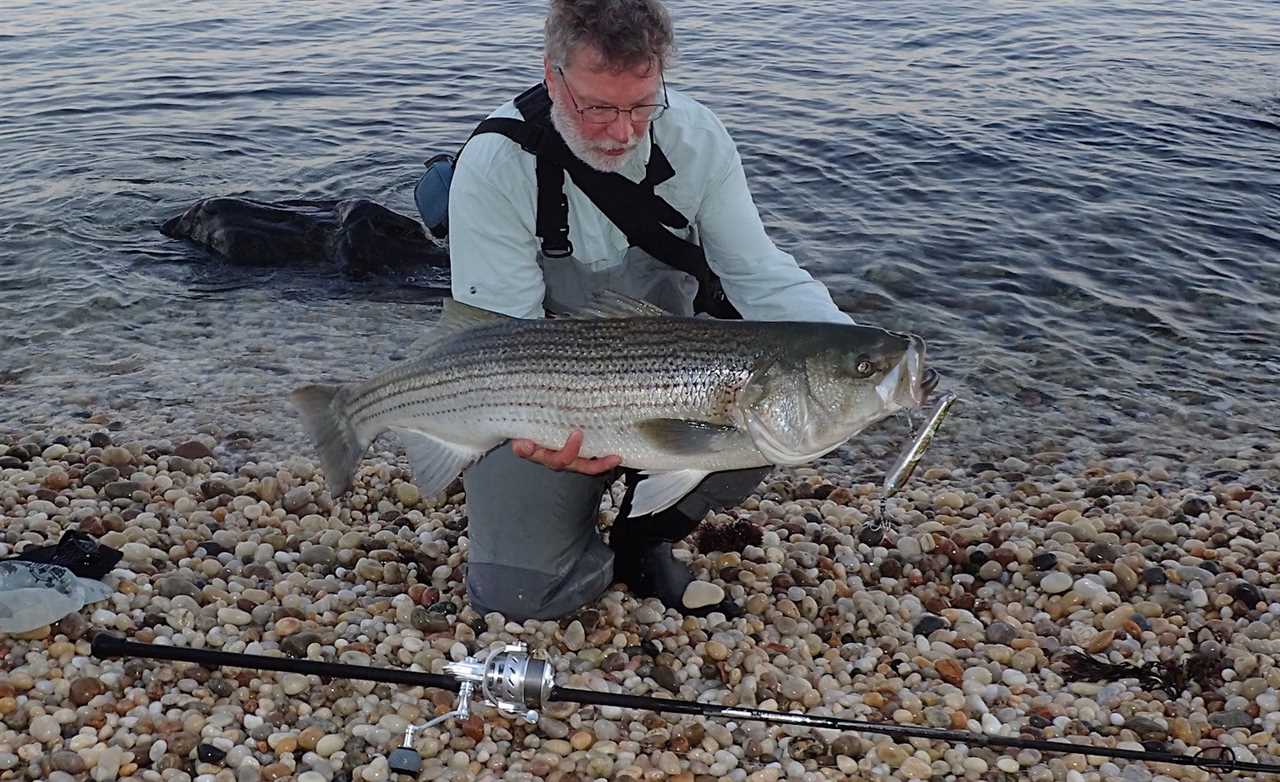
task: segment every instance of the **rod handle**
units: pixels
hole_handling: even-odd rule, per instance
[[[96,657],[103,658],[123,657],[129,655],[129,643],[123,639],[103,632],[95,633],[91,641],[91,654]]]

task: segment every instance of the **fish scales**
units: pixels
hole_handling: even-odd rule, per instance
[[[356,426],[396,415],[472,418],[483,410],[507,420],[560,430],[568,423],[592,429],[615,430],[620,423],[650,417],[697,417],[703,420],[727,419],[725,393],[744,382],[752,366],[763,354],[757,329],[740,329],[740,339],[727,339],[723,329],[706,329],[697,321],[674,328],[671,318],[642,323],[614,321],[592,328],[582,321],[546,321],[542,328],[523,328],[514,334],[507,324],[475,330],[449,339],[422,358],[360,388],[347,405]]]

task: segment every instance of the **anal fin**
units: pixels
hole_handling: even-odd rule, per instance
[[[395,432],[403,445],[413,469],[416,484],[424,497],[431,497],[440,493],[469,465],[483,455],[483,451],[466,448],[434,437],[418,431],[404,428],[395,428]]]
[[[688,469],[676,471],[645,473],[636,486],[632,499],[630,517],[637,517],[654,513],[670,508],[694,490],[710,473],[706,471]]]

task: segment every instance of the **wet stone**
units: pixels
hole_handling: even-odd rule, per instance
[[[926,637],[938,630],[950,627],[949,621],[939,616],[931,614],[924,614],[916,623],[914,627],[914,634]]]
[[[159,579],[157,586],[159,593],[166,598],[172,598],[181,595],[186,595],[197,599],[201,591],[189,580],[180,576],[170,576]]]
[[[55,627],[55,631],[66,635],[70,640],[75,641],[83,637],[90,628],[89,623],[80,612],[69,614],[57,623]]]
[[[1138,538],[1152,541],[1158,543],[1171,543],[1177,540],[1177,533],[1169,523],[1161,520],[1155,520],[1144,523],[1137,533]]]
[[[990,581],[999,579],[1004,572],[1004,567],[998,562],[994,560],[989,560],[982,565],[979,569],[978,575],[982,580]]]
[[[310,490],[305,487],[296,487],[287,492],[284,497],[282,503],[285,510],[290,513],[296,513],[304,509],[312,500],[312,496]]]
[[[434,611],[418,606],[413,609],[410,620],[410,624],[419,631],[430,634],[445,632],[449,630],[451,626],[447,616],[441,611]]]
[[[1203,498],[1199,497],[1192,497],[1183,502],[1181,509],[1186,516],[1193,518],[1210,511],[1211,506],[1209,502]]]
[[[1209,716],[1209,722],[1216,727],[1225,729],[1242,728],[1247,728],[1253,725],[1253,717],[1243,710],[1238,710],[1234,709],[1214,713]]]
[[[202,762],[214,764],[219,764],[226,758],[227,752],[212,744],[205,743],[199,745],[197,749],[197,757]]]
[[[1050,552],[1042,552],[1033,556],[1031,560],[1031,564],[1034,569],[1040,571],[1047,571],[1057,566],[1057,556]]]
[[[181,758],[187,758],[200,742],[199,736],[189,733],[182,733],[169,738],[169,747],[171,752],[175,755]]]
[[[106,688],[100,680],[95,678],[82,677],[74,680],[70,686],[70,696],[73,703],[78,706],[83,706],[87,704],[95,697],[105,692]]]
[[[51,754],[49,759],[50,767],[55,771],[59,771],[70,774],[78,774],[83,773],[86,769],[86,763],[77,753],[69,750],[57,750]]]
[[[1242,603],[1250,608],[1254,608],[1265,600],[1261,593],[1256,586],[1245,581],[1238,581],[1230,589],[1229,594],[1233,599]]]
[[[319,643],[321,639],[318,633],[306,631],[285,637],[280,643],[280,648],[288,655],[297,658],[306,657],[307,653],[307,648],[313,643]]]
[[[197,553],[202,552],[206,556],[215,558],[224,553],[228,553],[230,550],[211,540],[200,543],[197,549]]]
[[[857,736],[841,735],[836,738],[830,745],[831,754],[838,756],[844,756],[856,758],[860,757],[864,754],[863,743]]]
[[[200,492],[204,499],[209,500],[220,496],[229,495],[234,495],[234,492],[226,482],[218,480],[209,480],[203,482],[200,487]]]
[[[1091,561],[1100,563],[1109,562],[1114,562],[1120,555],[1120,550],[1114,544],[1100,543],[1094,543],[1087,548],[1086,555]]]
[[[663,665],[658,665],[654,667],[652,675],[653,679],[662,687],[671,692],[677,692],[679,688],[679,684],[674,672],[670,667]]]
[[[1152,719],[1138,716],[1130,719],[1124,723],[1124,727],[1136,733],[1141,741],[1162,741],[1168,738],[1168,730]]]
[[[112,482],[102,487],[102,495],[107,498],[112,499],[121,499],[132,497],[134,491],[140,491],[143,487],[135,481],[110,481]]]
[[[213,456],[212,452],[205,444],[198,441],[189,441],[178,445],[174,450],[174,455],[187,459],[199,459]]]
[[[95,489],[100,490],[104,487],[118,480],[120,476],[119,470],[114,467],[101,466],[85,475],[82,479],[82,483]]]
[[[301,561],[305,564],[314,566],[325,567],[331,566],[336,560],[336,553],[334,549],[327,545],[317,544],[308,547],[304,549],[301,555]]]
[[[1003,645],[1008,645],[1016,637],[1017,633],[1015,629],[1007,623],[1000,621],[995,621],[988,625],[986,631],[986,639],[988,643]]]
[[[169,467],[171,471],[180,472],[189,475],[194,475],[199,471],[194,461],[177,455],[172,455],[168,457]]]

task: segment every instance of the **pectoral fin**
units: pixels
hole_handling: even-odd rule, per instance
[[[682,470],[668,472],[646,473],[637,485],[632,500],[630,516],[635,517],[646,515],[664,510],[674,505],[696,488],[710,473],[698,470]]]
[[[657,418],[643,421],[637,424],[637,428],[655,448],[672,455],[686,455],[715,453],[733,447],[736,439],[744,435],[737,427],[684,419]]]
[[[468,466],[482,455],[483,451],[464,448],[415,430],[396,428],[395,432],[404,446],[414,472],[415,482],[424,497],[431,497],[440,493]]]

